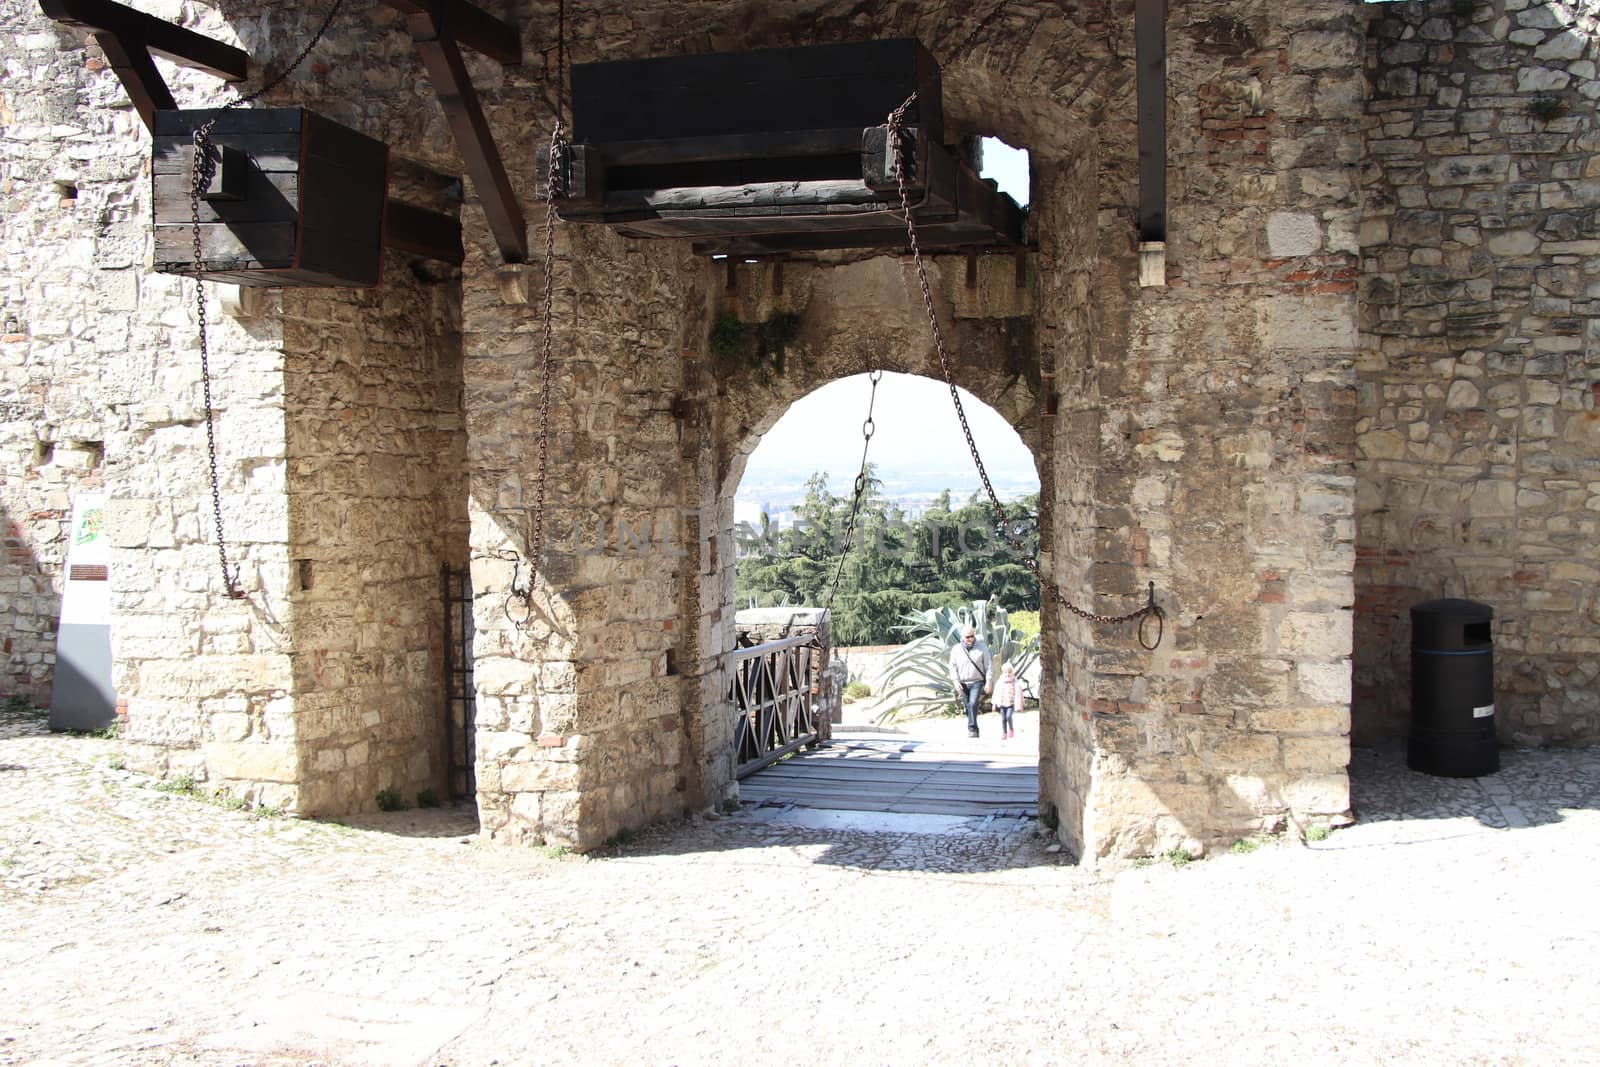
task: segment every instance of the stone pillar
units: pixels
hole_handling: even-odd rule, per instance
[[[113,642],[117,691],[126,699],[128,765],[153,773],[183,774],[270,806],[298,809],[300,776],[294,713],[284,401],[284,329],[280,301],[271,300],[263,315],[248,323],[223,316],[214,286],[208,286],[212,388],[222,520],[230,562],[237,566],[244,599],[229,599],[221,577],[209,477],[197,330],[186,297],[194,283],[166,276],[145,275],[140,297],[165,312],[159,325],[145,325],[132,347],[148,354],[150,382],[132,390],[108,446],[109,485],[108,531],[116,550],[111,568],[114,602]]]
[[[538,306],[504,303],[481,249],[468,267],[466,310],[466,402],[472,477],[471,492],[480,815],[490,836],[594,847],[619,832],[706,803],[698,771],[697,726],[686,709],[683,665],[703,656],[679,624],[704,532],[684,537],[701,519],[683,507],[686,464],[680,449],[683,351],[704,344],[702,268],[681,247],[629,243],[604,230],[562,226],[560,235],[543,561],[530,599],[522,599],[537,492],[542,334]]]
[[[1058,232],[1040,269],[1045,351],[1055,362],[1064,403],[1055,434],[1055,498],[1051,524],[1058,582],[1086,608],[1111,615],[1138,605],[1151,578],[1168,615],[1165,639],[1154,653],[1139,649],[1132,629],[1046,616],[1047,631],[1060,635],[1064,665],[1065,712],[1050,738],[1041,789],[1059,813],[1064,838],[1089,859],[1222,844],[1294,817],[1311,820],[1347,818],[1348,700],[1353,519],[1355,163],[1359,40],[1355,16],[1285,9],[1246,23],[1221,4],[1169,28],[1170,186],[1167,287],[1140,288],[1132,215],[1120,175],[1132,172],[1130,124],[1110,123],[1073,163],[1079,173],[1055,181],[1042,232]],[[1086,204],[1065,210],[1096,164],[1101,179],[1097,237],[1085,240]]]

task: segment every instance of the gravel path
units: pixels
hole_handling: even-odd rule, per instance
[[[1311,847],[1269,841],[1255,852],[1097,875],[1073,866],[1025,826],[929,834],[924,823],[884,821],[869,829],[821,828],[767,811],[676,823],[593,858],[479,845],[470,809],[394,813],[347,826],[254,816],[171,792],[115,767],[115,742],[46,734],[36,719],[0,719],[0,1062],[23,1064],[584,1064],[857,1063],[1596,1064],[1600,1046],[1589,1012],[1600,999],[1600,751],[1508,752],[1500,775],[1466,783],[1412,775],[1393,754],[1360,752],[1353,769],[1360,822]]]

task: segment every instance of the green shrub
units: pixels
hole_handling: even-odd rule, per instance
[[[843,695],[845,700],[859,700],[872,695],[872,689],[867,683],[860,681],[851,681],[844,687]]]
[[[419,808],[439,808],[441,805],[441,801],[433,789],[424,789],[416,794],[416,803]]]
[[[374,798],[379,811],[390,812],[405,810],[406,805],[399,791],[391,788],[380,790]]]
[[[194,778],[191,774],[185,773],[162,779],[155,784],[154,788],[160,791],[178,794],[193,795],[196,791],[196,783]]]
[[[940,608],[904,614],[900,631],[916,635],[890,662],[884,672],[896,687],[884,694],[886,699],[904,693],[914,694],[892,704],[876,719],[880,723],[892,721],[903,709],[960,714],[960,696],[948,667],[951,650],[960,642],[963,629],[971,624],[991,656],[992,682],[998,678],[1003,664],[1011,663],[1020,678],[1038,658],[1039,636],[1028,637],[1012,625],[1007,610],[993,598],[956,609]]]
[[[1011,626],[1022,632],[1025,638],[1038,638],[1041,632],[1041,621],[1040,612],[1035,609],[1030,611],[1018,611],[1009,613],[1009,619]]]

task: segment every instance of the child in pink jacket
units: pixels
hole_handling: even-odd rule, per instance
[[[1011,664],[1007,663],[1002,669],[1001,677],[993,693],[992,702],[1001,714],[1002,738],[1014,738],[1014,726],[1013,717],[1015,710],[1022,708],[1024,704],[1024,695],[1022,687]]]

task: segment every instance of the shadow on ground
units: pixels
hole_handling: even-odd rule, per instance
[[[1471,818],[1492,829],[1514,829],[1561,821],[1564,810],[1600,808],[1600,747],[1561,749],[1502,749],[1500,771],[1477,778],[1448,778],[1423,774],[1407,768],[1403,746],[1353,749],[1350,769],[1353,804],[1359,821]]]
[[[411,838],[445,838],[470,837],[478,833],[479,827],[476,805],[468,800],[435,807],[386,812],[366,813],[316,819],[309,821],[364,831]]]

